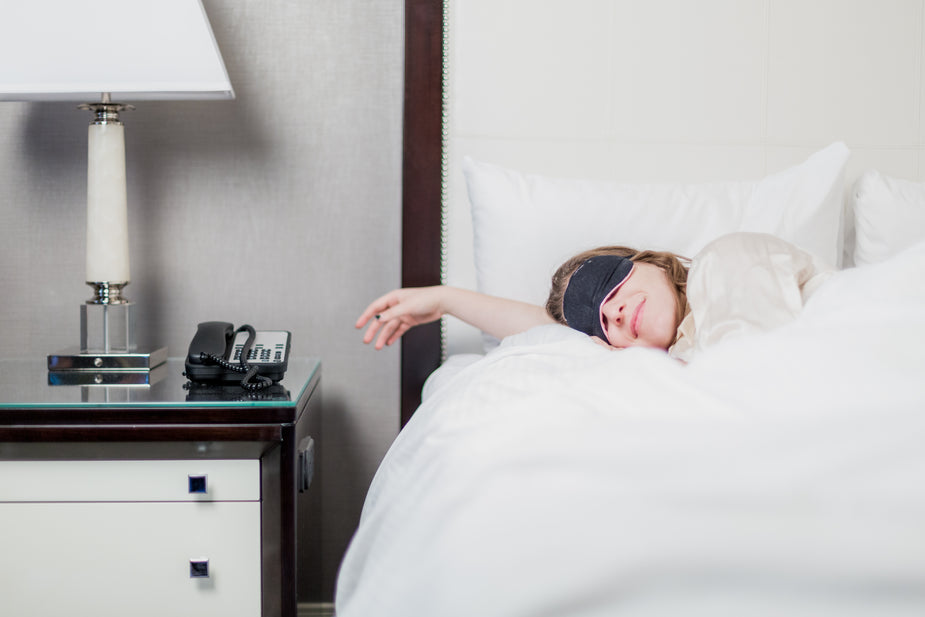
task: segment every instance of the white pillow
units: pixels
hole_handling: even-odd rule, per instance
[[[859,178],[854,187],[853,195],[855,238],[854,260],[855,266],[880,262],[925,239],[925,184],[888,177],[876,171],[868,171]]]
[[[804,163],[758,181],[693,184],[621,184],[595,181],[559,179],[518,172],[467,158],[462,162],[472,209],[476,278],[480,292],[541,304],[545,303],[552,273],[565,260],[583,250],[604,245],[623,245],[641,249],[667,250],[690,258],[715,237],[737,231],[768,232],[791,242],[833,265],[838,265],[842,246],[843,172],[850,152],[843,143],[835,143],[809,157]]]

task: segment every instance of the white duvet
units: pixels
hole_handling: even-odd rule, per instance
[[[401,616],[437,617],[642,615],[759,617],[764,615],[925,616],[925,244],[919,244],[886,263],[835,273],[812,296],[795,319],[771,330],[729,337],[694,356],[686,366],[652,349],[607,350],[565,327],[547,326],[507,339],[500,348],[433,383],[430,394],[389,450],[370,488],[360,524],[340,570],[336,602],[338,617]]]

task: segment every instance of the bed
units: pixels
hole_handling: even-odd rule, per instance
[[[647,349],[607,350],[565,326],[547,325],[498,341],[471,331],[456,339],[452,322],[416,328],[402,339],[402,430],[376,474],[338,578],[337,615],[925,615],[925,448],[925,186],[922,182],[922,3],[701,2],[634,2],[614,0],[556,3],[407,0],[403,285],[450,283],[541,303],[551,267],[578,250],[605,243],[658,248],[694,256],[728,233],[767,234],[798,247],[831,268],[824,281],[787,323],[717,339],[684,364],[661,352]],[[585,91],[600,81],[609,104],[599,109]],[[540,103],[536,83],[564,83]],[[531,100],[549,121],[529,122]],[[599,140],[588,117],[601,121]]]

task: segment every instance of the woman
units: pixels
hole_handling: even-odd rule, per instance
[[[396,289],[374,300],[358,318],[356,327],[361,328],[372,321],[364,336],[364,343],[375,341],[376,350],[392,344],[412,327],[439,319],[445,314],[451,315],[499,339],[545,324],[562,323],[591,336],[599,343],[616,348],[638,346],[668,349],[676,339],[678,327],[687,311],[686,286],[687,270],[681,258],[671,253],[658,251],[638,251],[626,247],[610,246],[583,252],[564,263],[553,276],[551,290],[545,307],[448,286]]]

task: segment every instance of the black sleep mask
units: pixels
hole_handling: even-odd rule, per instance
[[[572,274],[563,297],[563,313],[567,323],[570,327],[586,334],[608,340],[602,328],[600,312],[601,307],[608,295],[625,281],[633,269],[634,264],[630,259],[613,255],[603,255],[589,258]]]

